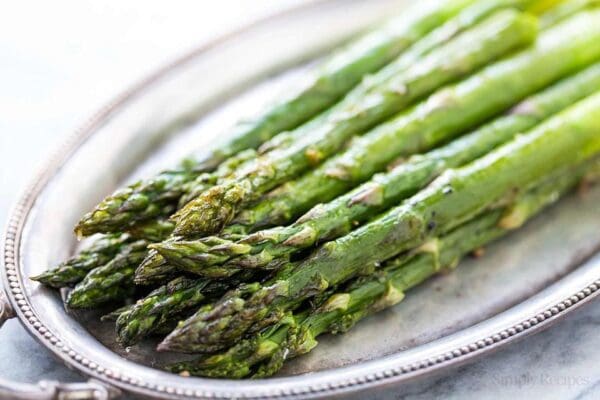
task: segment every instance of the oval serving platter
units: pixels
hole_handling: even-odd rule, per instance
[[[156,342],[150,340],[126,350],[115,344],[112,324],[99,322],[97,313],[71,315],[65,311],[57,294],[27,279],[69,255],[77,245],[71,229],[78,217],[122,183],[167,168],[191,148],[206,148],[240,115],[252,113],[297,77],[306,64],[345,38],[391,13],[400,13],[406,0],[318,0],[264,20],[205,46],[164,68],[107,106],[66,142],[29,185],[12,214],[4,240],[2,274],[9,305],[28,331],[68,366],[95,380],[91,397],[111,396],[113,392],[98,390],[103,385],[144,396],[166,398],[311,398],[354,393],[377,387],[396,385],[467,361],[541,329],[598,295],[600,284],[600,236],[596,230],[600,219],[600,188],[566,198],[515,233],[487,248],[484,258],[463,262],[456,271],[433,279],[408,293],[407,299],[394,308],[365,320],[345,335],[320,337],[320,344],[311,354],[291,361],[276,377],[259,381],[232,381],[182,377],[161,371],[157,366],[169,360],[169,355],[158,355],[153,351]],[[0,321],[10,315],[0,296]]]

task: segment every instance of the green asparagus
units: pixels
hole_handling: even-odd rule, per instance
[[[171,214],[174,206],[196,178],[203,180],[203,171],[211,171],[228,159],[247,149],[255,148],[277,133],[294,128],[332,105],[361,80],[364,75],[375,72],[393,59],[421,37],[459,12],[474,0],[450,0],[440,3],[432,0],[407,10],[402,16],[392,20],[381,28],[363,37],[337,53],[309,76],[302,87],[277,104],[267,109],[257,119],[242,121],[233,127],[233,139],[214,150],[206,159],[183,162],[182,167],[171,171],[165,171],[148,180],[142,180],[116,192],[102,201],[94,210],[84,216],[74,230],[79,237],[99,232],[110,232],[118,230],[137,221]],[[191,187],[199,187],[198,182]]]
[[[174,265],[167,262],[167,260],[154,249],[150,249],[146,257],[135,271],[135,283],[139,285],[148,285],[161,283],[177,274],[178,269]],[[220,243],[226,243],[226,241],[240,239],[239,235],[231,235],[226,238],[215,238],[212,241],[208,239],[204,242],[208,245],[216,245]],[[175,237],[164,241],[166,242],[179,239]]]
[[[328,122],[318,127],[315,132],[297,140],[287,148],[271,151],[237,171],[232,179],[209,189],[178,211],[173,217],[177,223],[174,233],[179,236],[187,236],[209,234],[218,231],[232,219],[240,205],[246,204],[281,183],[300,174],[312,165],[318,164],[340,149],[351,136],[361,133],[403,109],[415,101],[445,84],[461,77],[516,48],[533,41],[537,30],[536,20],[531,16],[511,10],[505,10],[495,14],[473,28],[459,35],[444,46],[434,50],[422,59],[420,63],[412,65],[407,70],[376,87],[365,96],[356,101],[349,102],[350,107],[343,103],[337,112],[330,114]]]
[[[172,222],[166,219],[155,219],[134,225],[126,231],[131,237],[138,239],[145,239],[151,242],[159,242],[168,238],[173,231],[174,225]]]
[[[504,209],[490,211],[432,242],[436,245],[428,247],[428,251],[418,251],[389,260],[372,276],[358,278],[344,289],[330,296],[322,305],[311,312],[307,310],[287,314],[280,323],[259,334],[243,340],[222,353],[203,357],[196,360],[176,363],[167,367],[170,371],[199,376],[224,378],[263,377],[274,374],[285,360],[309,352],[319,343],[315,339],[325,332],[344,333],[364,317],[396,304],[402,300],[406,291],[443,270],[455,268],[463,257],[470,252],[517,228],[548,205],[553,203],[574,185],[584,170],[579,169],[577,174],[565,174],[558,179],[552,179],[517,199],[514,204]]]
[[[194,315],[181,323],[160,345],[161,350],[192,352],[212,351],[229,346],[250,329],[258,329],[266,321],[275,321],[305,300],[331,287],[342,283],[369,269],[377,266],[380,262],[421,244],[429,238],[437,236],[454,228],[504,198],[509,198],[520,190],[525,190],[555,170],[580,164],[600,153],[600,140],[597,123],[600,117],[600,92],[581,101],[512,141],[464,167],[448,170],[425,189],[371,222],[338,239],[326,243],[298,264],[283,268],[273,279],[264,284],[246,284],[228,294],[221,301],[204,307]]]
[[[110,261],[106,264],[96,268],[89,272],[82,281],[77,284],[69,294],[66,301],[67,305],[72,308],[89,308],[96,307],[110,301],[119,301],[123,300],[132,294],[135,288],[133,282],[133,274],[137,265],[143,260],[147,252],[147,246],[149,242],[145,240],[138,240],[128,245]]]
[[[227,177],[239,166],[254,157],[256,153],[251,149],[240,153],[221,165],[214,172],[198,173],[193,170],[185,169],[170,171],[163,171],[155,177],[147,180],[141,180],[118,191],[104,199],[95,209],[85,215],[74,229],[78,237],[90,235],[99,232],[111,232],[123,230],[136,230],[141,223],[156,218],[166,217],[175,211],[177,203],[185,201],[190,198],[189,196],[202,191],[216,184],[219,179]]]
[[[253,159],[257,156],[257,152],[251,148],[240,152],[224,161],[215,171],[208,173],[203,173],[193,180],[182,186],[182,194],[179,199],[178,206],[179,208],[183,206],[188,202],[209,188],[217,184],[217,183],[233,174],[236,169]]]
[[[540,24],[542,28],[546,28],[555,25],[579,12],[588,8],[597,7],[600,5],[600,0],[566,0],[568,1],[561,2],[557,5],[544,13],[540,17]]]
[[[167,262],[165,258],[160,255],[156,250],[150,249],[147,253],[145,258],[141,262],[134,272],[134,282],[138,285],[148,285],[159,284],[166,281],[178,274],[178,269],[173,265]]]
[[[172,325],[175,318],[187,312],[195,310],[204,302],[209,299],[213,299],[224,294],[225,292],[241,282],[251,279],[248,273],[239,275],[235,278],[226,281],[202,280],[181,277],[177,278],[158,288],[126,309],[119,313],[116,322],[118,342],[124,346],[133,345],[143,338]],[[254,279],[258,276],[253,274]]]
[[[74,285],[84,279],[87,274],[94,269],[110,262],[118,253],[126,253],[130,251],[128,247],[132,246],[137,247],[136,239],[143,239],[151,242],[159,242],[167,238],[173,230],[173,224],[166,220],[159,219],[143,223],[133,227],[125,233],[115,233],[102,236],[74,257],[56,267],[49,270],[37,276],[30,278],[49,286],[57,288]]]
[[[305,81],[251,120],[236,122],[222,144],[183,160],[178,166],[118,190],[84,215],[75,228],[76,237],[95,235],[75,256],[32,279],[66,293],[65,306],[74,309],[111,308],[101,320],[116,325],[117,343],[129,347],[152,335],[165,337],[157,350],[204,354],[200,358],[171,365],[166,369],[183,374],[227,378],[261,378],[275,374],[288,359],[312,351],[320,334],[345,332],[364,317],[402,301],[406,291],[442,270],[452,270],[467,253],[518,227],[580,182],[580,194],[600,176],[600,0],[424,0],[376,31],[354,41],[305,75]]]
[[[130,236],[125,234],[110,234],[101,237],[95,241],[88,247],[84,249],[78,254],[54,268],[50,269],[39,275],[31,278],[44,284],[55,288],[59,288],[73,285],[81,281],[87,274],[91,270],[107,263],[128,244],[132,240]]]
[[[133,345],[140,339],[149,335],[169,321],[170,317],[188,309],[190,304],[194,306],[201,303],[206,297],[207,286],[209,282],[205,280],[197,280],[180,277],[157,289],[124,311],[119,313],[116,323],[118,340],[121,345],[126,346]],[[214,287],[219,283],[213,283]],[[164,308],[168,311],[163,312]]]
[[[545,119],[600,89],[600,63],[596,63],[583,71],[525,100],[513,108],[511,112],[440,148],[423,155],[415,156],[386,173],[377,175],[370,181],[326,204],[319,205],[290,226],[280,226],[245,236],[237,241],[223,240],[213,247],[207,244],[215,238],[205,238],[194,241],[175,241],[152,245],[172,264],[186,271],[213,277],[229,276],[243,268],[274,268],[294,252],[348,233],[359,224],[397,203],[403,198],[413,194],[445,170],[465,164],[481,156],[520,133],[531,128]],[[299,190],[285,196],[283,203],[289,204],[295,199],[302,198],[304,189],[326,185],[322,180],[317,184],[294,185]]]
[[[450,0],[442,2],[434,1],[426,1],[404,11],[402,15],[391,20],[379,29],[359,39],[337,53],[313,72],[300,88],[266,110],[255,119],[241,121],[233,129],[233,139],[213,152],[201,165],[215,166],[240,151],[249,148],[255,148],[268,139],[279,133],[296,127],[332,105],[359,82],[363,76],[376,71],[391,61],[417,40],[459,12],[474,0]]]
[[[382,70],[376,75],[366,77],[361,84],[346,97],[345,102],[358,99],[366,94],[375,87],[405,70],[434,49],[447,42],[458,34],[471,27],[495,11],[503,8],[534,9],[539,14],[559,1],[553,0],[491,0],[484,2],[477,2],[467,7],[443,25],[431,32],[412,46],[397,59]],[[287,132],[266,143],[261,147],[264,151],[269,151],[279,147],[281,141],[289,143],[289,137],[295,132]],[[316,129],[320,124],[327,123],[329,114],[336,111],[335,107],[328,113],[324,113],[302,128],[306,130]],[[246,233],[247,229],[242,224],[228,228],[231,233]],[[186,196],[184,204],[201,194],[201,191],[196,191]],[[302,129],[298,130],[297,135],[302,134]]]

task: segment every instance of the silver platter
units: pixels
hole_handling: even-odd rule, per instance
[[[0,298],[0,321],[17,316],[30,334],[68,366],[94,380],[85,384],[51,384],[20,386],[0,381],[0,397],[52,399],[71,394],[105,399],[127,392],[154,398],[322,398],[397,385],[463,363],[544,328],[595,297],[600,286],[600,236],[597,229],[600,218],[600,188],[593,189],[584,196],[572,195],[515,233],[486,249],[485,258],[465,261],[454,273],[437,277],[409,293],[405,301],[393,309],[371,317],[343,336],[320,338],[320,345],[311,354],[291,361],[277,377],[259,381],[232,381],[179,377],[155,368],[168,359],[153,352],[154,342],[150,340],[127,350],[116,345],[112,325],[99,323],[95,314],[70,315],[65,311],[57,294],[27,279],[71,254],[76,246],[71,229],[79,216],[124,182],[174,164],[184,150],[208,147],[238,115],[252,112],[294,79],[303,66],[352,34],[390,14],[400,12],[406,0],[320,0],[264,20],[204,46],[159,71],[107,105],[68,140],[33,179],[16,206],[9,221],[3,245],[2,277],[7,299]]]

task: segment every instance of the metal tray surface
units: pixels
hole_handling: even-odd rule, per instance
[[[28,331],[69,366],[105,385],[148,397],[175,398],[300,398],[327,397],[366,390],[375,386],[396,385],[446,367],[455,366],[540,329],[597,295],[600,282],[600,236],[597,229],[600,221],[600,188],[568,197],[514,233],[487,248],[483,258],[466,260],[455,272],[437,277],[409,292],[406,299],[396,307],[366,319],[345,335],[321,337],[319,346],[310,354],[290,361],[276,377],[260,381],[232,381],[179,377],[155,368],[173,356],[156,354],[153,339],[124,350],[115,343],[113,325],[98,321],[98,313],[89,312],[72,315],[65,311],[58,294],[26,279],[71,254],[77,245],[72,233],[73,224],[102,197],[124,183],[172,165],[191,148],[206,149],[239,115],[250,114],[275,96],[284,86],[293,82],[311,60],[341,40],[404,5],[402,0],[321,0],[258,23],[200,49],[160,71],[116,100],[67,141],[28,187],[12,214],[4,241],[2,275],[10,305]],[[250,54],[269,54],[269,57],[246,57]]]

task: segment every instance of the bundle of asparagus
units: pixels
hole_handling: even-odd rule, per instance
[[[345,332],[365,316],[400,302],[408,290],[444,269],[453,269],[465,255],[516,228],[557,200],[583,179],[597,179],[600,169],[600,13],[594,0],[545,1],[539,0],[434,0],[418,3],[408,12],[345,47],[308,76],[302,87],[255,118],[235,125],[233,139],[204,158],[187,159],[178,167],[133,184],[107,197],[74,228],[77,236],[101,235],[79,254],[33,279],[55,288],[68,288],[67,306],[75,308],[117,307],[104,320],[115,322],[118,341],[127,347],[151,335],[166,335],[157,350],[205,354],[197,360],[172,364],[167,369],[183,374],[233,378],[269,376],[278,371],[285,360],[313,350],[320,334]]]

